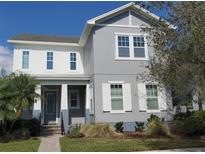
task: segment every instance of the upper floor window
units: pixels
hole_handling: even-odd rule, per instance
[[[129,45],[129,36],[118,36],[118,56],[121,57],[129,57],[130,56]]]
[[[53,52],[47,52],[47,68],[48,70],[52,70],[53,68]]]
[[[148,55],[147,50],[145,36],[143,35],[127,34],[128,35],[117,34],[116,40],[117,46],[116,50],[117,49],[116,53],[117,57],[116,57],[117,59],[134,60],[146,60],[148,59]]]
[[[123,95],[122,84],[111,84],[111,110],[123,110]]]
[[[77,66],[76,68],[76,53],[72,52],[70,54],[70,70],[76,70]]]
[[[145,48],[144,37],[140,36],[134,36],[133,39],[134,54],[134,57],[145,57]]]
[[[29,51],[23,51],[22,60],[22,69],[28,69],[29,67]]]
[[[157,110],[159,109],[158,100],[158,96],[157,85],[146,85],[146,94],[147,108],[149,110]]]

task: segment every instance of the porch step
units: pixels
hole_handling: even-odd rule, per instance
[[[53,125],[55,124],[50,124],[48,125],[42,125],[41,128],[41,136],[50,136],[56,134],[61,134],[61,130],[60,126],[56,125],[57,124]]]

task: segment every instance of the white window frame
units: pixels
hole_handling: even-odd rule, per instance
[[[148,62],[149,58],[148,52],[147,37],[146,39],[147,35],[148,34],[144,34],[128,33],[114,33],[115,35],[115,60],[147,60]],[[119,57],[118,44],[118,36],[129,36],[129,47],[130,57]],[[145,53],[145,57],[134,57],[134,50],[133,37],[137,37],[135,36],[140,36],[144,37],[144,43]]]
[[[54,52],[52,51],[47,51],[46,53],[46,71],[54,71]],[[47,64],[48,61],[52,61],[52,66],[53,64],[52,69],[48,69],[48,62]],[[53,59],[52,60],[48,60],[48,54],[49,52],[52,53]]]
[[[22,68],[21,66],[22,70],[29,70],[30,66],[29,62],[30,60],[29,61],[30,57],[30,52],[27,50],[23,50],[22,53]],[[24,52],[28,52],[28,68],[23,68],[24,64],[23,66],[24,62]]]
[[[146,84],[145,85],[145,91],[146,89],[145,93],[146,105],[147,110],[146,111],[150,113],[153,113],[160,112],[160,106],[158,96],[159,98],[159,91],[158,84],[152,83],[148,84],[150,83]],[[158,105],[158,109],[156,110],[152,110],[147,108],[147,99],[149,98],[157,98]],[[146,86],[150,86],[149,85],[157,86],[157,97],[147,97],[147,90]]]
[[[77,57],[77,52],[75,51],[70,51],[69,54],[68,58],[69,57],[68,63],[69,61],[68,68],[69,66],[69,71],[72,72],[78,72],[78,65],[77,60],[78,62]],[[71,70],[71,62],[75,62],[76,64],[76,69],[75,70]],[[71,61],[71,55],[73,52],[76,56],[76,61]]]
[[[110,109],[110,113],[125,113],[125,107],[124,98],[123,87],[123,83],[125,82],[121,81],[110,81],[108,82],[110,85],[110,104],[111,102],[110,107],[111,105]],[[111,94],[111,85],[121,85],[122,87],[122,95],[123,109],[121,110],[112,110],[112,98],[113,98]],[[114,98],[118,98],[120,97],[116,97]]]
[[[79,90],[69,90],[69,108],[72,109],[80,109],[80,100],[79,97],[80,99],[79,94]],[[77,106],[73,107],[72,105],[71,107],[71,93],[77,93]]]

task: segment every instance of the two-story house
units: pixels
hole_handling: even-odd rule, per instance
[[[150,41],[145,32],[141,28],[149,26],[150,19],[160,19],[157,16],[133,3],[129,3],[125,5],[87,21],[81,36],[79,38],[54,36],[30,35],[18,35],[11,38],[7,42],[14,44],[13,67],[13,71],[21,71],[36,77],[42,83],[36,87],[36,92],[44,96],[44,99],[36,99],[30,113],[32,117],[40,118],[42,124],[56,123],[57,125],[61,125],[61,119],[63,119],[63,124],[66,132],[68,131],[71,124],[80,123],[108,123],[112,125],[120,121],[124,121],[124,130],[129,131],[134,131],[135,121],[146,121],[150,114],[155,114],[166,119],[170,118],[171,110],[172,109],[171,100],[168,96],[166,90],[158,87],[157,83],[149,82],[144,83],[136,77],[141,72],[148,71],[146,67],[153,52]]]

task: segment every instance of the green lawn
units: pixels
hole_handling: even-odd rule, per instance
[[[40,140],[36,139],[35,140],[33,139],[29,139],[31,140],[16,141],[5,143],[0,143],[0,152],[37,152],[40,144]]]
[[[205,141],[193,140],[172,139],[96,139],[76,138],[66,138],[64,137],[60,139],[61,151],[64,152],[75,152],[79,151],[84,152],[82,151],[89,152],[117,152],[124,151],[122,152],[131,151],[143,151],[148,150],[169,149],[177,148],[194,147],[205,147]]]

